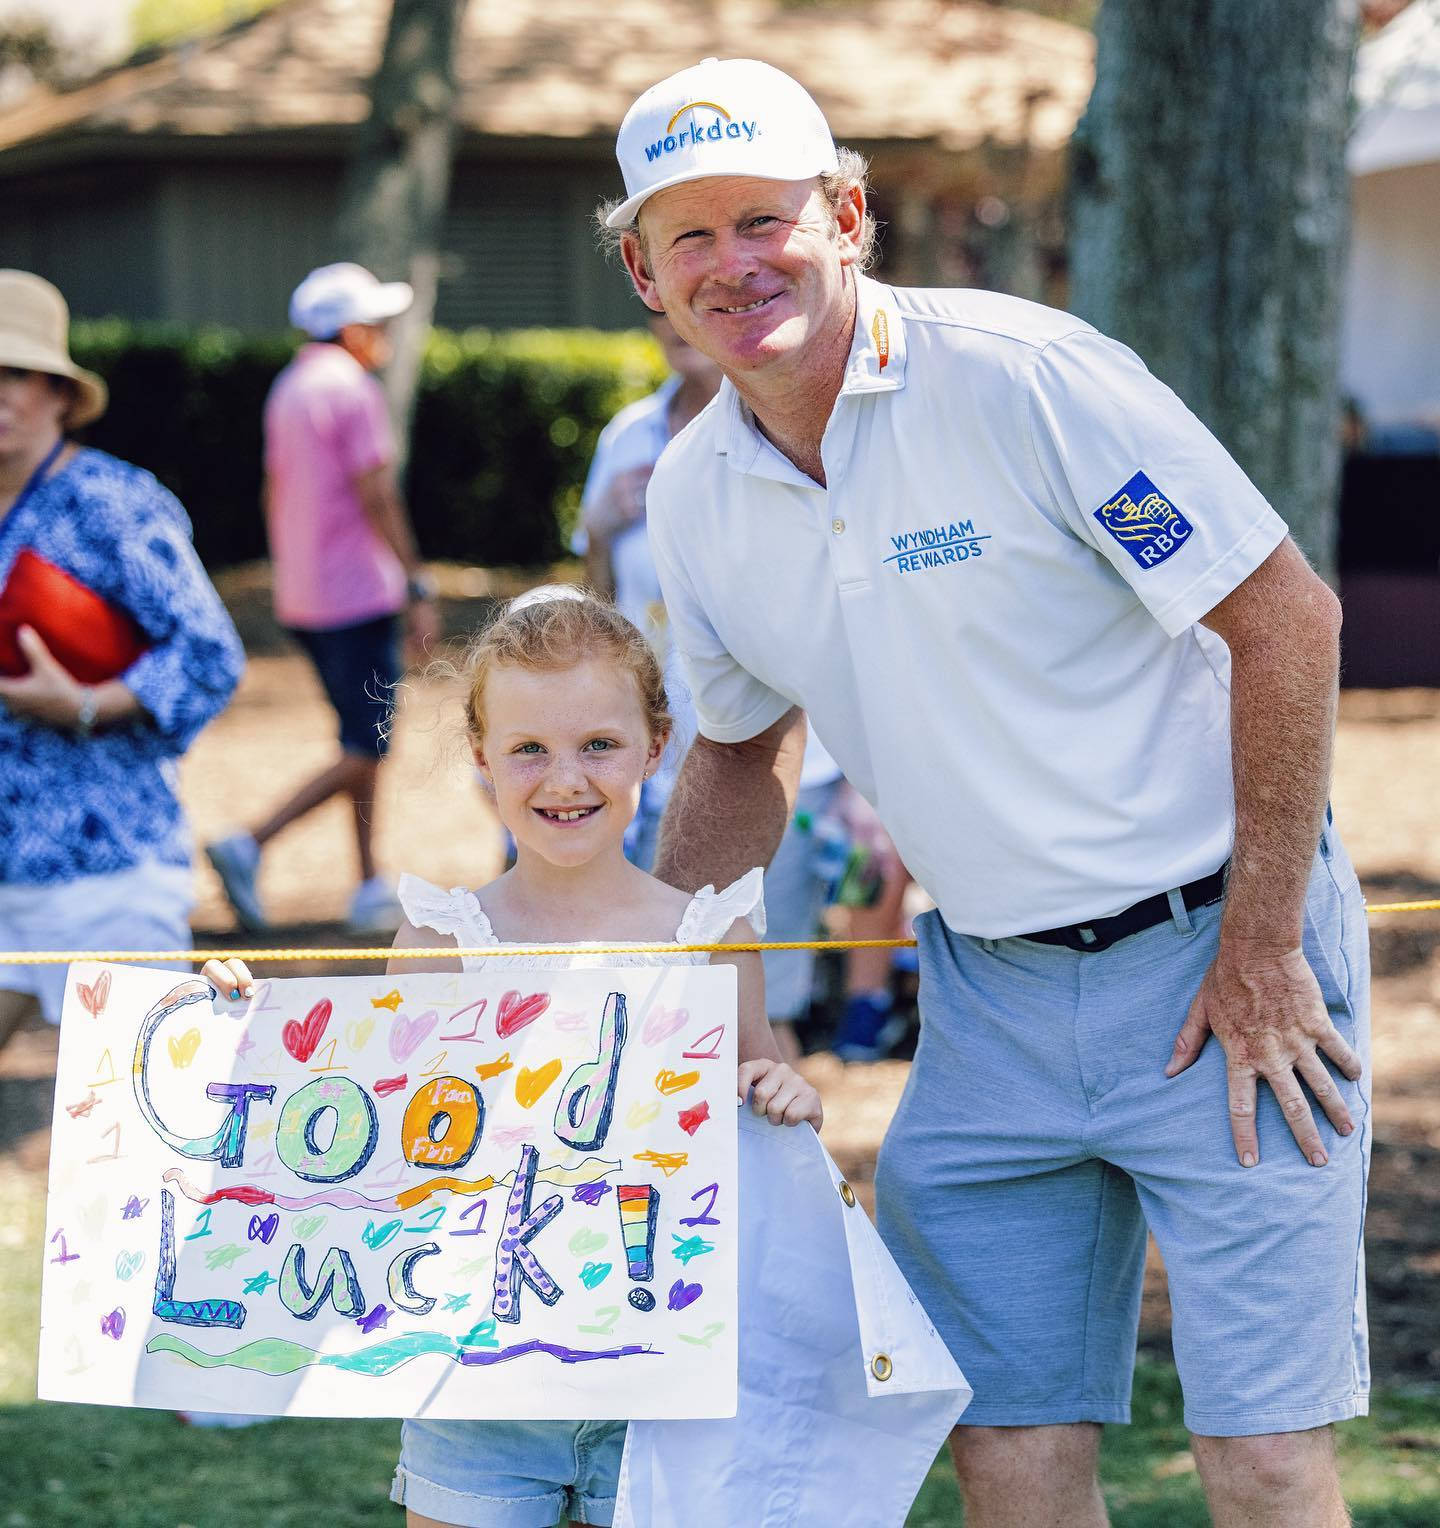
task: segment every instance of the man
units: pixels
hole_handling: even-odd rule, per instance
[[[682,886],[724,880],[773,851],[793,787],[804,708],[847,776],[876,807],[902,858],[939,907],[920,920],[923,1038],[876,1176],[881,1229],[977,1392],[952,1447],[974,1528],[1106,1522],[1094,1474],[1100,1423],[1126,1420],[1147,1222],[1167,1261],[1187,1424],[1215,1522],[1326,1528],[1345,1523],[1328,1423],[1364,1412],[1368,1390],[1360,1250],[1368,1135],[1366,952],[1362,901],[1325,807],[1337,683],[1338,604],[1229,456],[1132,354],[1071,316],[986,292],[893,290],[860,275],[873,233],[858,156],[837,152],[817,106],[793,80],[759,62],[708,60],[648,90],[627,114],[616,145],[628,195],[605,213],[638,295],[726,373],[718,399],[671,445],[648,489],[652,545],[700,722],[667,815],[657,873]]]
[[[310,656],[339,720],[340,759],[303,784],[258,827],[208,845],[206,850],[242,926],[257,932],[269,926],[256,886],[261,850],[283,829],[338,793],[350,796],[361,881],[349,905],[348,924],[356,932],[392,932],[403,918],[391,884],[377,872],[372,845],[377,776],[389,744],[390,695],[403,673],[402,621],[412,645],[422,652],[439,632],[433,586],[423,570],[396,477],[396,449],[383,390],[372,374],[386,365],[392,352],[385,324],[408,308],[414,295],[406,282],[383,283],[358,264],[339,263],[313,270],[291,296],[290,321],[312,337],[275,381],[265,407],[265,507],[272,559],[276,616]]]

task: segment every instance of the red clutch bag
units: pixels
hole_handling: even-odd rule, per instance
[[[130,667],[149,645],[134,618],[28,548],[19,553],[0,596],[0,674],[13,678],[28,673],[30,667],[16,640],[19,626],[32,627],[64,668],[78,681],[93,685],[116,677]]]

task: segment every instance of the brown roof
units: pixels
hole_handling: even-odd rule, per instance
[[[463,125],[472,132],[502,137],[611,138],[630,101],[656,79],[707,56],[758,56],[792,73],[814,93],[841,141],[926,140],[957,150],[988,142],[1052,150],[1065,144],[1089,93],[1093,71],[1093,39],[1081,29],[979,0],[884,0],[812,7],[767,0],[478,0],[468,7],[460,64]],[[128,64],[64,93],[39,92],[0,116],[0,152],[96,138],[203,138],[348,126],[364,119],[368,84],[382,45],[389,0],[285,0],[252,20],[203,41],[179,45],[148,62]]]

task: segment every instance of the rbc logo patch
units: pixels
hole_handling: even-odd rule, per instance
[[[1094,517],[1125,549],[1142,568],[1153,568],[1166,560],[1182,547],[1192,534],[1193,527],[1143,472],[1137,472],[1113,498],[1094,512]]]

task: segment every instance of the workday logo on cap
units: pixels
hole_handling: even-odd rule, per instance
[[[665,155],[697,147],[703,142],[721,142],[724,138],[753,140],[759,130],[758,123],[751,121],[736,121],[724,107],[710,101],[694,101],[683,106],[670,118],[665,135],[654,143],[645,145],[646,159],[652,163]],[[707,124],[704,119],[707,112],[717,114]],[[678,133],[673,130],[679,125]]]
[[[605,219],[611,228],[629,227],[647,198],[674,185],[705,177],[738,176],[787,181],[807,179],[837,168],[836,150],[827,124],[815,101],[793,78],[759,60],[706,60],[653,86],[634,103],[621,126],[617,140],[617,156],[625,183],[626,199]]]

